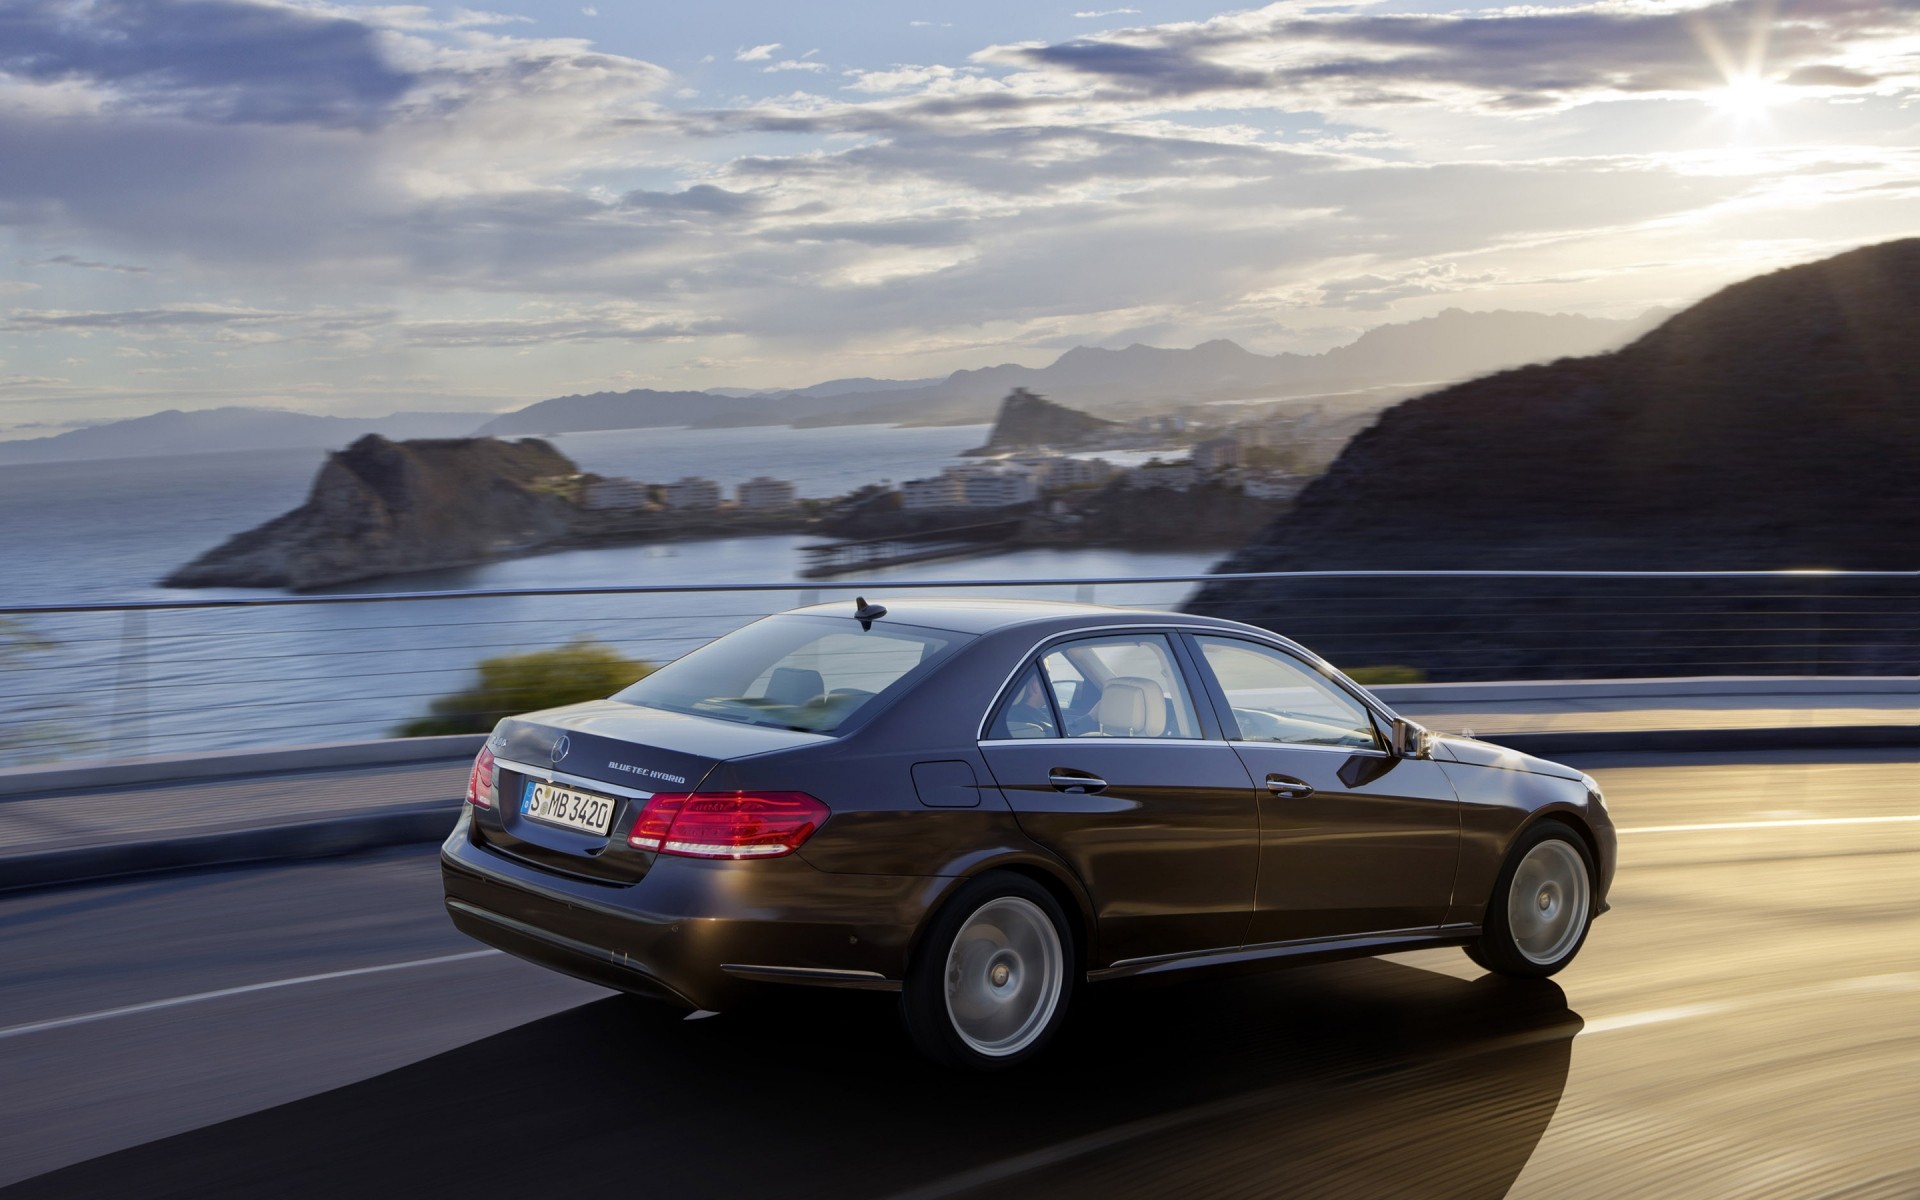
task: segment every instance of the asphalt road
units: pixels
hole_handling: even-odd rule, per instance
[[[1482,978],[1458,951],[1440,951],[1153,989],[1091,990],[1057,1050],[1025,1072],[985,1080],[932,1074],[912,1057],[884,996],[796,991],[788,1002],[686,1023],[478,948],[453,932],[440,912],[433,854],[422,851],[96,885],[0,898],[0,1181],[7,1196],[530,1196],[599,1189],[640,1196],[1829,1197],[1920,1197],[1920,753],[1587,759],[1625,832],[1615,903],[1572,968],[1543,986]]]

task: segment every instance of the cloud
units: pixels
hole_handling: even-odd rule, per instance
[[[242,0],[93,0],[79,18],[63,0],[16,0],[0,9],[0,72],[39,83],[79,82],[108,85],[134,110],[173,114],[200,120],[364,126],[377,121],[417,82],[413,75],[392,65],[382,53],[375,30],[357,20]]]
[[[599,311],[553,317],[464,321],[434,321],[402,323],[398,331],[409,345],[425,348],[509,348],[561,343],[675,341],[732,331],[727,323],[719,320],[679,320],[617,309],[604,309]]]
[[[106,330],[225,326],[271,323],[288,319],[289,314],[235,309],[183,307],[118,311],[14,311],[0,318],[0,332],[22,332],[48,330]]]
[[[1849,89],[1871,87],[1880,82],[1882,77],[1833,64],[1817,63],[1798,67],[1783,78],[1782,83],[1789,87],[1819,88],[1824,87]]]
[[[677,215],[739,216],[757,210],[762,202],[754,196],[704,184],[693,186],[678,192],[665,192],[638,190],[627,193],[621,198],[624,206]]]
[[[959,60],[826,67],[813,52],[780,59],[776,43],[741,48],[728,86],[754,93],[702,103],[665,67],[480,13],[293,0],[94,0],[99,27],[60,25],[73,0],[0,0],[0,231],[22,265],[56,266],[0,313],[0,357],[49,378],[77,350],[88,359],[59,403],[107,395],[392,394],[422,369],[489,397],[539,395],[557,378],[669,375],[700,359],[748,361],[800,375],[939,371],[1088,339],[1233,337],[1275,349],[1298,321],[1329,330],[1491,298],[1534,306],[1671,303],[1760,263],[1809,258],[1826,246],[1909,232],[1920,153],[1909,146],[1920,16],[1911,5],[1828,0],[1775,11],[1760,76],[1791,111],[1773,143],[1735,144],[1727,115],[1702,103],[1749,54],[1758,0],[1661,5],[1635,0],[1417,13],[1299,0],[1214,18],[985,48]],[[128,383],[154,365],[181,371],[164,382]],[[692,62],[699,50],[665,45],[665,60]]]
[[[1311,304],[1358,311],[1381,311],[1404,299],[1460,292],[1498,283],[1501,277],[1497,272],[1462,273],[1453,263],[1421,263],[1391,274],[1369,274],[1329,280],[1316,287]]]
[[[80,259],[72,254],[62,254],[43,259],[35,260],[21,260],[23,265],[29,266],[52,265],[64,265],[82,269],[101,270],[129,274],[145,274],[149,272],[146,267]]]
[[[1141,9],[1127,7],[1104,10],[1089,10],[1077,11],[1072,14],[1076,19],[1095,19],[1119,15],[1140,15]]]
[[[1340,8],[1320,9],[1284,2],[1250,13],[1065,42],[992,47],[977,58],[1062,71],[1102,86],[1108,96],[1163,97],[1242,93],[1260,103],[1307,101],[1319,106],[1432,105],[1519,113],[1613,99],[1696,94],[1722,86],[1739,71],[1789,72],[1840,56],[1849,46],[1884,42],[1891,31],[1916,32],[1916,14],[1872,0],[1830,0],[1816,7],[1782,10],[1775,0],[1737,0],[1677,7],[1601,1],[1592,4],[1431,14],[1379,13]],[[1844,67],[1850,87],[1865,73]]]

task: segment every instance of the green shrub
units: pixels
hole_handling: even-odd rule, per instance
[[[1427,682],[1427,674],[1423,669],[1401,665],[1381,665],[1354,668],[1344,671],[1351,678],[1364,686],[1401,684],[1414,684]]]
[[[477,665],[478,681],[466,691],[433,700],[429,707],[432,715],[408,721],[397,730],[398,736],[413,737],[490,731],[500,718],[524,712],[606,697],[652,672],[652,664],[626,658],[607,645],[581,637],[561,647],[487,659]]]

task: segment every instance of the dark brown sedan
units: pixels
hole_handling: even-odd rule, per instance
[[[895,991],[915,1044],[941,1062],[981,1068],[1007,1067],[1043,1050],[1083,982],[1458,945],[1490,971],[1550,976],[1573,958],[1607,900],[1617,839],[1597,786],[1576,770],[1469,739],[1437,736],[1403,719],[1306,649],[1261,629],[1205,617],[1050,603],[926,600],[807,608],[758,621],[686,655],[609,699],[504,720],[474,763],[466,807],[441,853],[447,905],[457,926],[480,940],[564,972],[691,1010],[723,1011],[757,988],[800,985]]]

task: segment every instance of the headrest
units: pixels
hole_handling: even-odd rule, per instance
[[[1164,691],[1156,681],[1145,677],[1117,676],[1107,680],[1093,714],[1102,732],[1110,736],[1161,737],[1166,726],[1166,699]]]
[[[786,667],[777,667],[771,673],[765,694],[768,700],[795,707],[800,707],[822,697],[825,690],[823,677],[819,672],[809,669]]]

